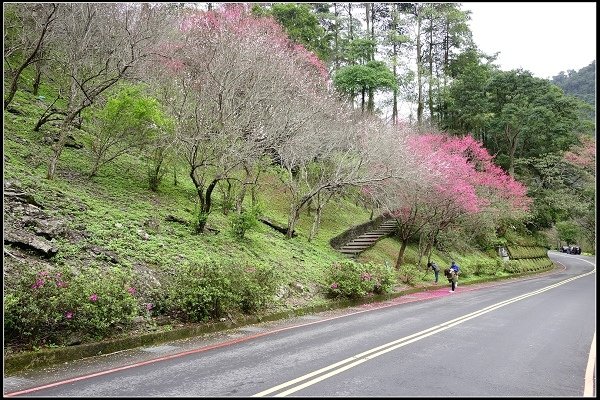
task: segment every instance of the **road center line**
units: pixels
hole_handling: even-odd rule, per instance
[[[367,361],[399,348],[443,331],[477,317],[505,306],[524,299],[547,291],[572,281],[586,276],[595,273],[596,270],[574,277],[565,280],[538,290],[521,295],[495,304],[424,330],[363,352],[351,357],[315,371],[253,395],[252,397],[262,397],[279,391],[289,387],[292,388],[273,395],[276,397],[283,397],[324,380]]]

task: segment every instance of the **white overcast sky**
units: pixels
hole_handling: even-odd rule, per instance
[[[496,63],[503,70],[522,68],[531,72],[536,77],[550,79],[562,71],[573,70],[577,71],[590,64],[596,57],[596,2],[496,2],[492,3],[462,2],[461,10],[472,10],[470,24],[474,40],[479,49],[488,54],[499,53]]]

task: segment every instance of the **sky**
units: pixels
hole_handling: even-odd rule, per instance
[[[480,50],[488,54],[499,53],[496,63],[502,71],[521,68],[529,71],[538,78],[551,79],[562,71],[573,70],[577,71],[591,63],[596,57],[596,2],[497,2],[491,3],[463,2],[461,10],[472,10],[469,24],[476,44]]]

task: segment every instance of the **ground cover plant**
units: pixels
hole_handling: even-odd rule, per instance
[[[239,315],[260,315],[378,295],[431,284],[432,273],[425,268],[430,259],[442,266],[455,259],[461,266],[463,282],[543,270],[552,266],[539,243],[520,243],[522,222],[492,186],[501,180],[482,180],[481,173],[506,178],[473,138],[453,139],[441,133],[423,135],[385,123],[376,116],[348,106],[328,85],[325,64],[304,47],[292,42],[275,20],[252,16],[240,6],[225,6],[222,11],[186,12],[171,20],[161,6],[156,16],[142,5],[127,14],[117,5],[78,4],[70,7],[79,13],[105,6],[116,21],[104,20],[106,26],[90,21],[89,27],[124,41],[136,38],[122,34],[129,15],[147,16],[147,26],[138,26],[144,42],[130,43],[130,52],[116,53],[109,39],[76,55],[62,48],[82,26],[70,19],[77,29],[52,31],[48,40],[53,46],[41,79],[34,64],[16,74],[17,88],[5,106],[4,133],[4,286],[5,348],[10,352],[49,346],[65,346],[181,325],[210,323]],[[399,222],[397,232],[351,260],[329,244],[331,239],[382,214]],[[420,166],[432,149],[451,157],[468,183]],[[477,207],[464,207],[444,191],[446,187],[477,199]],[[502,243],[524,257],[504,264],[496,250]],[[62,53],[86,58],[72,64],[51,61]],[[411,208],[417,218],[403,218]],[[152,29],[152,36],[142,35],[145,28]]]

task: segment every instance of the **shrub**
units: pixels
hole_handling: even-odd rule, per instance
[[[241,266],[224,266],[218,261],[208,260],[198,264],[184,265],[176,271],[175,276],[169,286],[167,303],[170,313],[183,320],[194,322],[206,321],[212,318],[218,318],[223,314],[230,311],[239,310],[248,313],[257,311],[268,305],[275,294],[278,282],[278,276],[274,268],[259,264],[251,266],[247,265]]]
[[[334,263],[329,271],[327,279],[330,283],[328,290],[331,297],[344,297],[354,299],[359,298],[371,293],[377,294],[390,292],[396,280],[395,274],[392,268],[384,265],[379,265],[370,263],[361,264],[349,260],[336,263]]]
[[[400,268],[399,272],[401,280],[406,284],[413,285],[418,278],[418,277],[422,275],[422,271],[415,264],[409,263],[404,263]],[[461,268],[462,270],[462,265]]]
[[[235,294],[236,302],[240,310],[246,313],[256,312],[269,305],[276,292],[279,280],[275,267],[258,264],[254,266],[236,267],[232,269],[233,283],[234,281],[233,289]]]
[[[373,290],[374,293],[378,294],[391,293],[393,290],[393,288],[397,282],[397,277],[394,269],[386,264],[369,264],[371,271],[375,284]]]
[[[496,258],[498,259],[479,259],[474,262],[472,267],[473,275],[477,276],[488,275],[496,275],[497,272],[503,269],[504,265],[502,259]]]
[[[86,269],[77,274],[65,268],[49,271],[23,271],[15,286],[7,291],[4,302],[5,332],[6,341],[29,345],[56,344],[63,345],[73,333],[82,338],[102,338],[129,324],[137,313],[138,307],[137,301],[127,290],[131,281],[131,274],[115,267],[102,272],[95,268]]]
[[[551,260],[546,257],[541,258],[521,259],[514,260],[510,260],[504,264],[504,270],[509,273],[516,273],[531,272],[540,270],[548,268],[553,265]]]
[[[248,210],[244,210],[240,213],[235,213],[230,217],[231,229],[232,234],[239,239],[243,239],[247,231],[254,228],[258,225],[258,216],[260,213],[259,209],[256,206]]]
[[[535,246],[509,246],[508,248],[509,254],[511,259],[521,259],[542,258],[547,257],[547,249],[543,247]]]
[[[132,278],[130,273],[114,267],[107,271],[101,271],[95,268],[88,270],[78,275],[73,279],[71,288],[72,302],[75,306],[75,312],[73,319],[78,331],[87,332],[93,336],[99,338],[104,337],[111,333],[114,328],[121,328],[130,324],[134,317],[139,314],[140,309],[136,298],[127,290],[131,285]]]
[[[231,288],[232,283],[219,263],[210,260],[199,264],[185,264],[176,270],[175,275],[168,288],[168,299],[170,312],[182,320],[194,322],[206,321],[212,317],[219,318],[223,310],[231,307],[235,302]]]

